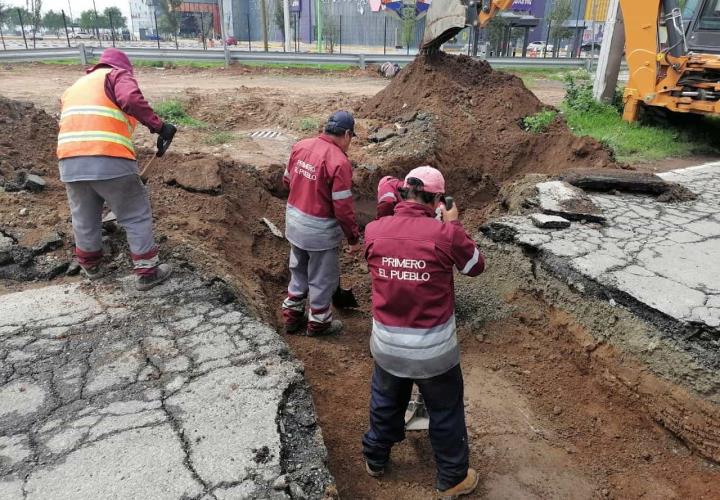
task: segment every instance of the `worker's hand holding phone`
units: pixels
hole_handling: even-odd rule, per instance
[[[452,197],[446,195],[444,202],[440,207],[441,213],[441,218],[444,223],[447,223],[459,219],[459,213],[457,205]]]

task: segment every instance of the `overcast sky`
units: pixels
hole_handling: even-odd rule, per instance
[[[43,13],[49,10],[60,11],[62,8],[69,17],[70,11],[75,18],[79,17],[81,12],[93,8],[93,0],[42,0],[42,11]],[[128,19],[129,25],[129,4],[128,0],[95,0],[95,4],[99,13],[107,7],[114,6],[118,7]],[[0,0],[0,3],[13,6],[26,7],[26,0]]]

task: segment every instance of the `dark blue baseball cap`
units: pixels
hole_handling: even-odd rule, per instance
[[[330,133],[339,134],[349,131],[351,132],[352,136],[356,135],[354,131],[355,121],[351,113],[347,111],[335,111],[329,118],[325,126],[325,131]]]

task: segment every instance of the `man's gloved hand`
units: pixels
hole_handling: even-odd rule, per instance
[[[163,123],[162,127],[158,133],[157,144],[157,149],[156,156],[161,157],[166,151],[173,139],[177,129],[174,125],[167,123]]]

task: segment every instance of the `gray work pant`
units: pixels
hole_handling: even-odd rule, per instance
[[[307,251],[291,244],[289,263],[291,278],[288,288],[288,296],[282,305],[285,312],[286,321],[296,319],[292,317],[303,313],[306,298],[309,303],[309,322],[317,324],[326,324],[332,321],[332,314],[331,303],[333,294],[338,286],[340,278],[338,248],[321,251]]]
[[[71,212],[76,248],[87,253],[101,252],[102,246],[102,218],[103,204],[105,201],[117,217],[117,221],[126,231],[132,258],[136,268],[154,268],[157,264],[157,251],[153,235],[151,208],[147,192],[138,175],[134,174],[106,180],[69,182],[65,184]]]

